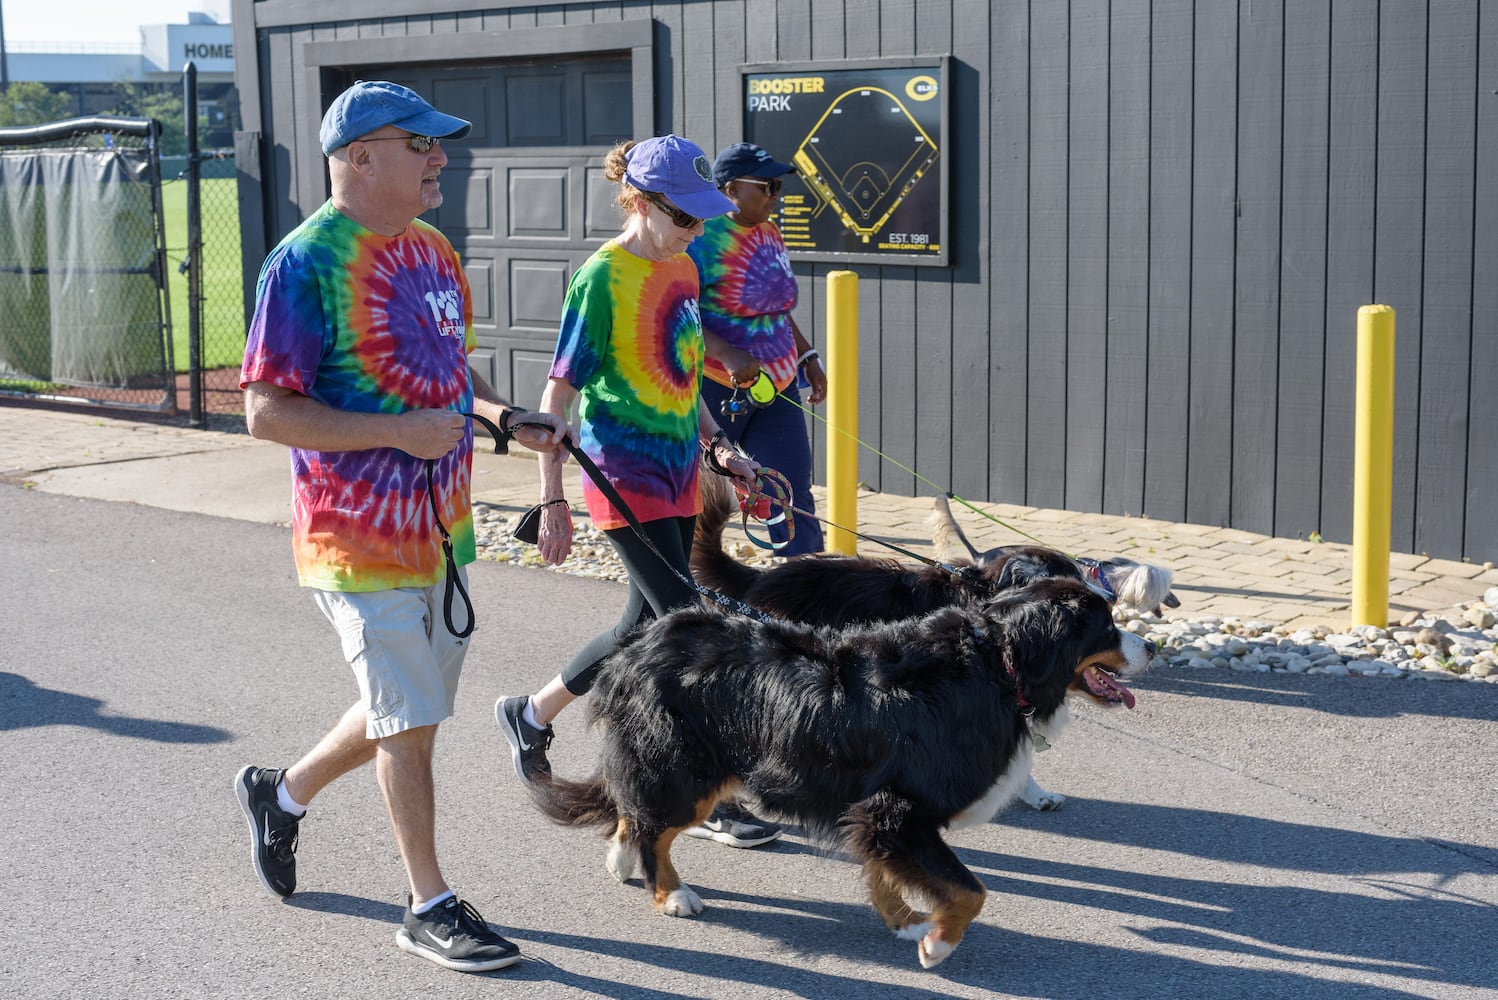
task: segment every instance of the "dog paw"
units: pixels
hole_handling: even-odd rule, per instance
[[[929,969],[937,965],[950,955],[955,950],[954,946],[940,939],[927,935],[918,945],[918,958],[923,968]]]
[[[895,930],[896,936],[903,940],[920,940],[932,930],[934,926],[931,922],[924,920],[920,922],[908,924]]]
[[[633,878],[637,852],[632,844],[616,842],[611,842],[605,860],[606,869],[619,883],[624,883]]]
[[[700,914],[705,908],[702,900],[691,888],[683,885],[668,896],[659,911],[668,916],[688,917]]]
[[[1039,811],[1052,811],[1058,809],[1066,801],[1066,797],[1058,793],[1051,792],[1037,786],[1033,793],[1027,789],[1022,796],[1023,801],[1033,809]]]

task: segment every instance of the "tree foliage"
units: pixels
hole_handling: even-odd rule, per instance
[[[116,84],[117,97],[115,107],[106,114],[117,116],[158,119],[162,126],[160,148],[163,155],[182,155],[186,148],[183,101],[181,94],[173,91],[141,88],[133,84]]]
[[[68,118],[72,104],[68,95],[54,92],[42,82],[12,82],[0,95],[0,127],[16,127],[39,125]]]

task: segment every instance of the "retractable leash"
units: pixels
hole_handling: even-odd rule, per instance
[[[663,554],[645,532],[643,525],[594,462],[567,437],[562,441],[571,455],[603,494],[623,517],[640,540],[682,582],[698,593],[726,610],[764,622],[779,621],[776,616],[770,615],[739,600],[706,588],[678,570]],[[522,421],[510,425],[506,439],[517,429],[530,426],[550,431],[548,425]],[[540,504],[530,510],[537,512],[547,504]]]

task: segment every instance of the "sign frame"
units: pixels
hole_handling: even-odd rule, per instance
[[[951,55],[943,54],[924,57],[801,61],[743,64],[739,67],[744,139],[766,147],[776,159],[802,167],[801,173],[786,174],[781,209],[776,215],[792,261],[951,267],[951,250],[949,242]],[[852,211],[840,206],[835,178],[821,176],[827,160],[816,154],[817,132],[843,99],[859,91],[873,90],[891,97],[918,135],[917,144],[927,148],[888,173],[890,186],[869,196],[874,206],[855,219]],[[786,103],[811,96],[814,110],[796,114],[802,130],[811,114],[818,117],[811,131],[801,135],[796,124],[785,125],[791,132],[773,130],[775,107],[759,107],[774,100],[775,94],[751,93],[751,84],[768,77],[783,78],[792,92],[798,88],[790,79],[820,79],[813,94],[795,93],[785,96]],[[910,105],[932,99],[914,96],[907,106],[904,97],[875,86],[858,86],[857,75],[884,71],[900,74],[923,70],[908,80],[913,87],[921,76],[935,79],[934,111],[923,114],[925,128],[910,114]],[[934,203],[937,219],[918,223],[920,232],[906,222],[898,234],[885,227],[917,183],[934,184],[939,188],[934,199],[925,191],[920,204],[928,214]],[[819,216],[829,209],[842,223],[836,234],[839,242],[852,248],[801,245],[811,241],[811,217],[802,231],[798,216]],[[861,249],[861,243],[877,244],[880,236],[905,236],[885,249]],[[815,224],[826,243],[831,226],[824,221]],[[813,211],[792,200],[799,196],[822,209]],[[899,141],[909,141],[910,129],[903,128]],[[933,118],[937,133],[934,139],[929,134]],[[801,178],[811,172],[811,182]]]

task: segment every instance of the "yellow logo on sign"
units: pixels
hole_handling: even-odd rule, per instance
[[[908,81],[905,87],[905,91],[908,97],[916,101],[925,101],[934,98],[938,91],[938,83],[933,77],[923,75],[915,77]]]

